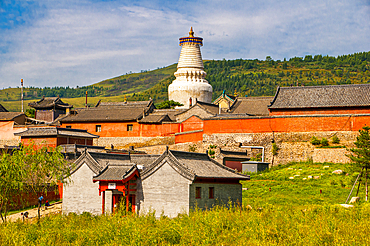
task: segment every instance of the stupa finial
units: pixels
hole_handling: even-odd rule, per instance
[[[189,37],[194,37],[194,33],[192,27],[191,28],[189,32]]]

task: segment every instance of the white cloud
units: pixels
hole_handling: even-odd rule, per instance
[[[187,35],[189,27],[193,26],[196,34],[204,38],[203,57],[209,59],[264,58],[270,54],[275,60],[308,54],[320,54],[339,55],[369,50],[369,38],[370,12],[369,3],[358,0],[326,1],[319,0],[307,1],[253,1],[235,0],[231,2],[220,1],[178,2],[146,1],[128,2],[124,5],[121,1],[103,2],[86,0],[77,4],[73,1],[40,1],[43,13],[26,25],[20,25],[10,30],[0,30],[1,37],[0,44],[0,87],[17,86],[21,77],[25,79],[26,84],[34,86],[66,86],[85,85],[128,72],[165,66],[177,62],[179,53],[178,38]]]

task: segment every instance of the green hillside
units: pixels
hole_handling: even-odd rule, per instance
[[[204,61],[204,66],[207,73],[207,79],[213,87],[213,98],[219,96],[223,90],[230,94],[236,93],[240,96],[274,96],[277,86],[300,86],[349,84],[370,83],[370,51],[335,57],[318,55],[301,57],[294,57],[284,61],[274,60],[269,56],[264,60],[246,60],[240,59],[234,60]],[[105,101],[122,101],[125,94],[129,100],[147,100],[151,97],[157,103],[168,99],[167,87],[176,78],[172,75],[176,70],[176,64],[151,71],[143,71],[139,73],[132,73],[105,80],[89,86],[75,88],[65,87],[42,88],[28,87],[24,89],[24,100],[33,101],[38,100],[43,96],[50,97],[59,95],[63,100],[72,104],[76,107],[83,107],[85,102],[84,96],[87,90],[91,105],[101,99]],[[9,88],[0,91],[0,101],[9,111],[20,111],[20,88]]]

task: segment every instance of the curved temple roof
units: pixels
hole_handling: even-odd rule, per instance
[[[272,103],[269,107],[271,109],[298,108],[309,108],[332,107],[353,107],[370,106],[370,84],[352,84],[348,85],[340,85],[318,86],[292,87],[279,87]]]

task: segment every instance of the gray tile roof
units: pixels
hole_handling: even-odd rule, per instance
[[[241,180],[245,180],[249,179],[249,176],[240,174],[229,168],[219,163],[208,157],[208,155],[199,153],[168,150],[166,150],[157,160],[150,165],[145,168],[141,175],[142,179],[145,179],[158,170],[162,165],[165,162],[169,163],[178,173],[189,180],[193,181],[199,178],[217,178],[224,179]]]
[[[76,114],[71,114],[59,121],[65,123],[70,122],[96,122],[119,121],[135,121],[141,119],[145,110],[146,113],[150,113],[154,108],[154,104],[150,101],[146,101],[142,102],[131,102],[127,104],[122,102],[114,103],[106,103],[102,102],[93,108],[85,108],[76,110]]]
[[[199,114],[199,108],[205,112],[203,115],[208,115],[208,117],[215,116],[219,111],[219,106],[214,104],[207,103],[199,101],[197,101],[196,104],[195,104],[188,109],[185,110],[177,114],[176,113],[176,117],[177,121],[182,121],[185,119],[181,118],[185,115],[189,115],[187,116],[190,117],[189,114],[190,114],[201,117],[202,114],[198,115],[195,114],[191,111],[198,111]]]
[[[245,114],[259,116],[265,116],[269,115],[269,112],[268,107],[271,103],[274,98],[275,97],[238,97],[234,103],[230,108],[230,113],[233,114]]]
[[[136,168],[135,164],[131,163],[127,164],[118,164],[110,165],[112,164],[107,165],[105,169],[103,170],[97,175],[93,177],[93,181],[105,181],[109,180],[113,181],[122,180],[129,175],[132,171],[136,169]]]
[[[113,107],[117,106],[128,107],[149,107],[152,103],[153,101],[151,100],[147,100],[149,101],[135,101],[117,102],[105,102],[99,101],[96,106],[97,107]]]
[[[17,117],[25,114],[21,112],[0,112],[0,120],[12,120]]]
[[[8,110],[4,107],[2,107],[4,106],[0,104],[0,112],[8,112]]]
[[[237,173],[233,170],[217,162],[212,159],[206,154],[190,152],[174,151],[169,151],[174,155],[179,162],[194,172],[195,176],[201,178],[224,178],[239,179],[241,180],[250,178],[248,176]]]
[[[108,180],[111,178],[115,180],[120,180],[116,177],[124,173],[130,168],[134,166],[140,165],[144,167],[149,165],[158,159],[159,155],[137,154],[116,154],[100,152],[90,152],[86,149],[81,155],[75,162],[76,166],[74,170],[75,171],[85,162],[95,174],[99,176],[102,180],[104,179]],[[101,176],[104,172],[108,172]],[[123,176],[120,179],[122,180]]]
[[[130,157],[130,161],[136,164],[136,165],[140,165],[145,167],[151,164],[161,156],[159,155],[155,155],[145,154],[135,155],[131,154]]]
[[[223,157],[236,158],[243,158],[243,159],[247,158],[249,159],[247,155],[247,152],[246,151],[242,152],[238,151],[232,151],[222,150],[221,148],[220,153]]]
[[[170,122],[172,121],[168,115],[159,115],[151,114],[146,116],[137,122],[144,123],[157,123],[166,122]]]
[[[296,108],[311,108],[334,107],[357,107],[370,106],[370,84],[352,84],[348,85],[339,85],[317,86],[293,87],[279,87],[271,106],[268,108],[273,109]]]
[[[197,101],[195,105],[193,106],[198,105],[203,108],[207,111],[212,114],[218,114],[219,110],[219,106],[217,105],[212,104],[199,101]]]
[[[36,109],[39,109],[54,108],[54,106],[57,108],[72,108],[73,106],[67,103],[65,103],[58,97],[46,97],[48,98],[43,97],[42,99],[36,102],[32,102],[28,104],[31,108],[32,107]]]
[[[47,136],[66,136],[84,138],[98,138],[99,136],[87,132],[87,130],[73,129],[66,128],[52,127],[34,127],[30,128],[27,128],[27,130],[19,133],[14,133],[14,135],[24,137],[28,137]]]
[[[181,113],[187,110],[188,109],[154,109],[152,113],[152,115],[168,115],[171,120],[172,121],[176,121],[176,115]]]
[[[94,160],[102,167],[105,168],[108,164],[113,165],[128,164],[132,163],[130,160],[130,156],[126,154],[116,154],[97,152],[89,152],[89,153]]]

